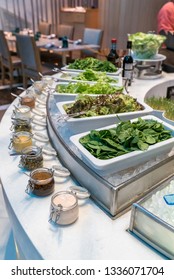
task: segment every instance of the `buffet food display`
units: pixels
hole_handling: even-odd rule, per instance
[[[19,157],[18,168],[29,178],[25,191],[31,197],[43,197],[51,195],[49,216],[47,220],[57,226],[73,224],[77,219],[79,214],[78,199],[91,197],[110,218],[115,219],[132,207],[132,212],[129,232],[139,237],[169,258],[174,258],[173,247],[168,246],[173,240],[173,225],[170,217],[174,203],[173,190],[174,183],[172,178],[174,162],[172,151],[174,144],[174,126],[153,115],[153,109],[143,101],[138,98],[134,98],[126,93],[121,81],[119,69],[114,68],[107,63],[101,63],[92,59],[84,61],[77,61],[73,64],[66,67],[64,74],[59,73],[56,78],[44,77],[42,81],[34,83],[28,92],[22,94],[18,106],[14,107],[12,116],[11,139],[9,139],[9,155]],[[68,190],[55,192],[55,180],[72,176],[77,180],[79,186],[71,186]],[[163,239],[163,234],[167,234],[170,238],[170,242]],[[73,69],[84,71],[77,74]],[[73,70],[70,74],[65,71],[69,69]],[[103,75],[97,73],[103,70]],[[101,75],[104,81],[99,80]]]

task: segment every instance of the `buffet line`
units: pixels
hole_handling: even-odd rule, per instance
[[[155,114],[155,110],[145,102],[128,94],[123,84],[120,69],[113,69],[113,65],[106,61],[97,69],[90,69],[89,65],[99,64],[98,59],[89,58],[79,60],[60,69],[55,69],[58,73],[52,76],[43,76],[41,81],[34,81],[31,87],[27,89],[18,97],[19,103],[14,108],[12,116],[11,139],[9,139],[9,156],[19,156],[19,169],[29,177],[25,192],[31,196],[47,196],[51,194],[49,222],[59,225],[65,225],[73,223],[77,220],[79,214],[78,199],[86,199],[91,197],[99,207],[113,219],[123,214],[132,206],[132,212],[129,230],[131,234],[138,236],[167,257],[174,259],[174,248],[170,245],[174,243],[174,233],[172,213],[174,201],[173,160],[174,128],[169,122],[165,122]],[[55,192],[54,185],[56,178],[65,178],[72,175],[78,182],[64,191]],[[80,68],[80,63],[87,65],[87,70]],[[169,238],[165,239],[166,233]]]

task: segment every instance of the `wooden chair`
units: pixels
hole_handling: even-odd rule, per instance
[[[85,50],[81,51],[81,56],[84,57],[90,56],[95,57],[97,56],[97,50],[100,50],[102,44],[103,34],[103,30],[100,29],[86,28],[85,27],[82,42],[84,44],[90,44],[99,45],[99,47],[94,49],[94,51],[90,50]]]
[[[16,37],[17,41],[17,45],[22,63],[23,84],[24,88],[28,87],[27,86],[27,82],[28,78],[36,79],[40,80],[40,76],[39,73],[47,75],[52,74],[53,74],[52,69],[55,66],[51,65],[43,64],[41,62],[40,56],[40,52],[33,37],[25,35],[19,35],[19,33]]]
[[[42,33],[40,34],[49,35],[51,34],[51,23],[45,21],[41,21],[40,23],[39,21],[38,30],[40,32]]]
[[[11,54],[9,50],[8,44],[4,34],[3,30],[0,30],[0,45],[1,63],[1,67],[2,83],[4,86],[5,82],[5,78],[6,70],[8,70],[8,72],[10,79],[10,86],[12,89],[12,85],[14,84],[14,70],[18,70],[21,69],[21,60],[18,56],[14,55],[11,55]],[[19,76],[19,71],[18,74]]]

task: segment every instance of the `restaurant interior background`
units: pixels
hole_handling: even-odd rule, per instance
[[[57,33],[57,24],[61,23],[60,20],[60,12],[62,8],[81,6],[90,9],[91,7],[98,9],[98,28],[104,29],[104,33],[102,47],[104,49],[110,47],[110,41],[112,37],[117,37],[118,43],[118,47],[123,49],[126,47],[127,35],[129,33],[134,33],[139,31],[146,32],[150,30],[156,31],[157,21],[156,23],[157,13],[160,8],[167,0],[94,0],[0,0],[0,28],[7,31],[14,30],[15,27],[23,28],[27,27],[37,31],[39,21],[49,21],[52,25],[52,33]]]

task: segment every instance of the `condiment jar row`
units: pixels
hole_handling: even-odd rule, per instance
[[[67,225],[72,223],[76,221],[79,215],[79,208],[78,199],[87,199],[90,195],[87,189],[76,186],[71,186],[65,191],[60,191],[54,194],[51,198],[49,221],[59,225]],[[65,177],[70,175],[69,171],[65,168],[61,166],[54,166],[54,169],[42,168],[38,168],[32,171],[29,176],[28,184],[26,188],[26,193],[30,195],[40,196],[42,197],[47,196],[53,193],[55,189],[55,183],[54,176],[65,176]]]

